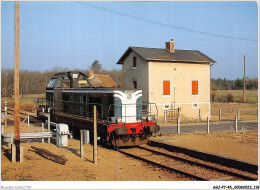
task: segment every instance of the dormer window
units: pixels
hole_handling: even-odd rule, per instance
[[[137,68],[136,57],[133,57],[133,68]]]

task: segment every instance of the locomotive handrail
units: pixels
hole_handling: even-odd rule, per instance
[[[152,105],[155,105],[156,111],[157,112],[156,115],[156,122],[157,124],[158,116],[158,111],[157,104],[155,103],[143,102],[141,103]],[[151,106],[150,107],[149,111],[150,109],[151,111]]]

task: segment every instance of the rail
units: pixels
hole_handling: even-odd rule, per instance
[[[220,156],[193,150],[187,148],[181,147],[176,146],[167,144],[152,140],[149,140],[149,144],[152,146],[162,148],[170,152],[175,152],[185,154],[191,157],[202,160],[208,162],[210,162],[222,165],[229,168],[232,168],[247,172],[249,172],[253,174],[258,174],[258,165],[256,165],[240,161],[228,158],[225,158]]]
[[[257,180],[257,175],[250,174],[232,169],[223,167],[224,166],[212,165],[212,164],[189,158],[185,158],[178,154],[171,154],[163,152],[160,150],[156,150],[146,147],[141,146],[132,149],[124,150],[116,150],[122,153],[135,158],[164,169],[178,173],[193,179],[202,181],[229,180],[248,180],[252,181]]]

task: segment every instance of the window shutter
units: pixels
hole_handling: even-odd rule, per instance
[[[170,81],[163,81],[163,95],[170,95]]]
[[[198,81],[192,81],[192,95],[198,95]]]

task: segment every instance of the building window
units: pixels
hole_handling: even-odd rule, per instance
[[[192,104],[192,108],[198,108],[198,104],[197,103],[193,103],[195,104]]]
[[[137,81],[133,81],[134,90],[135,89],[137,89]]]
[[[198,95],[198,81],[192,81],[192,95]]]
[[[136,57],[133,57],[133,67],[136,68],[137,66],[136,61]]]
[[[163,81],[163,95],[170,95],[170,81]]]
[[[170,109],[170,104],[166,104],[163,106],[164,110],[169,109]]]

